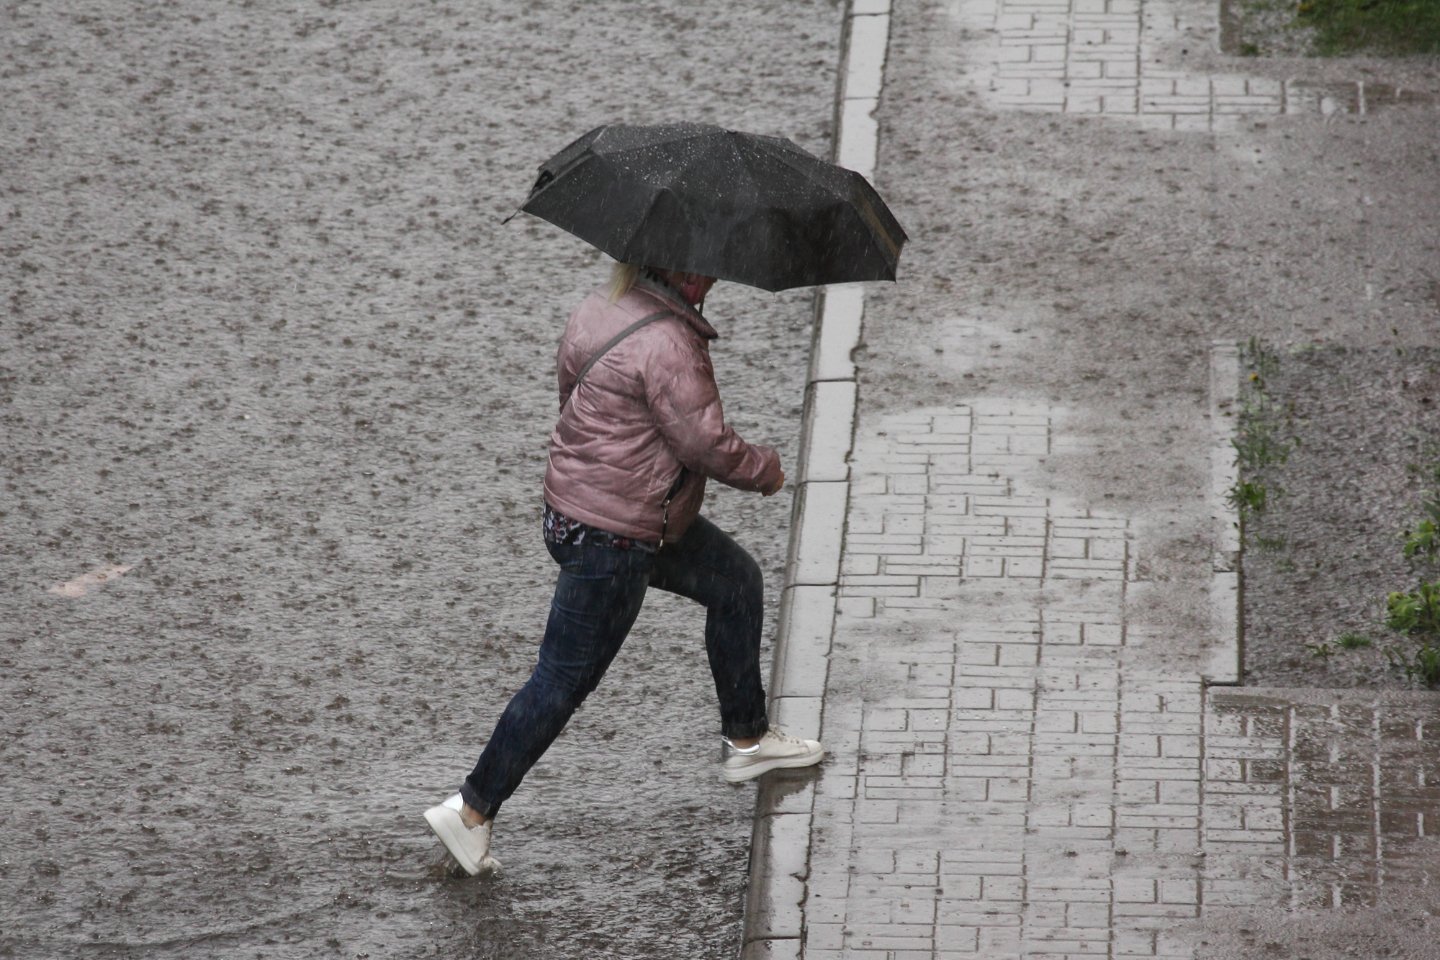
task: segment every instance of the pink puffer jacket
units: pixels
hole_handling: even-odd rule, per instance
[[[546,500],[562,514],[610,532],[652,542],[677,539],[700,511],[707,477],[743,490],[772,492],[782,480],[780,460],[773,448],[746,443],[725,422],[707,343],[718,335],[711,325],[667,287],[644,279],[613,304],[601,289],[590,294],[571,315],[557,351],[557,372],[562,411],[551,437],[544,489]],[[661,310],[671,313],[630,334],[595,363],[575,390],[576,374],[609,339],[635,321]],[[667,508],[663,506],[683,468],[686,477]]]

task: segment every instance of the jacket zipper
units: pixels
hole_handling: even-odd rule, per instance
[[[657,550],[664,548],[666,533],[668,529],[668,513],[670,504],[678,494],[686,476],[686,469],[682,466],[681,470],[669,491],[667,492],[666,497],[662,504],[662,530]]]

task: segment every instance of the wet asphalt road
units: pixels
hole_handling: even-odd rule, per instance
[[[420,812],[458,786],[508,696],[528,675],[553,578],[538,532],[544,444],[554,413],[553,344],[568,307],[607,271],[600,257],[545,223],[501,220],[522,199],[539,161],[597,122],[697,119],[787,136],[827,154],[842,11],[830,2],[766,0],[696,17],[684,4],[318,3],[53,3],[0,7],[0,709],[0,957],[732,957],[737,950],[754,788],[728,788],[718,777],[718,723],[695,609],[655,595],[609,677],[501,815],[494,849],[508,869],[493,881],[449,878]],[[810,320],[809,292],[770,295],[721,284],[708,307],[723,335],[713,354],[731,419],[746,438],[778,445],[793,475]],[[718,489],[708,513],[752,548],[769,576],[772,623],[791,501]],[[114,566],[132,568],[75,598],[50,588]]]

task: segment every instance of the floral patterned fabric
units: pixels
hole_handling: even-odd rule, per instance
[[[622,550],[636,549],[654,553],[658,548],[656,544],[623,536],[599,529],[569,517],[556,510],[547,502],[544,507],[543,520],[543,533],[546,542],[558,544],[586,544]]]

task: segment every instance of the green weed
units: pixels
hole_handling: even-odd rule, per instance
[[[1328,661],[1332,657],[1340,650],[1351,651],[1371,646],[1371,640],[1364,635],[1354,632],[1347,632],[1339,636],[1333,644],[1328,641],[1305,645],[1315,658]]]
[[[1289,433],[1283,418],[1289,419],[1271,398],[1257,387],[1254,397],[1242,403],[1240,411],[1240,427],[1232,443],[1236,453],[1236,461],[1242,470],[1259,471],[1269,466],[1286,463],[1293,447],[1298,445],[1295,437]]]
[[[1421,644],[1408,656],[1390,652],[1391,661],[1403,668],[1407,677],[1431,687],[1440,686],[1440,605],[1440,581],[1427,583],[1422,579],[1413,592],[1394,591],[1387,596],[1385,624],[1401,634],[1420,637]],[[1403,532],[1403,555],[1412,562],[1433,565],[1440,557],[1440,494],[1433,489],[1425,491],[1422,506],[1423,518]],[[1427,445],[1423,454],[1426,465],[1410,464],[1410,471],[1440,482],[1440,460],[1432,443]]]
[[[1227,502],[1241,514],[1242,523],[1248,516],[1263,513],[1271,499],[1284,492],[1267,473],[1268,468],[1285,463],[1298,441],[1288,430],[1289,414],[1268,394],[1267,383],[1279,372],[1280,356],[1256,337],[1251,337],[1241,348],[1241,359],[1248,372],[1243,388],[1238,413],[1236,434],[1231,441],[1238,473],[1236,482],[1227,493]]]
[[[1433,561],[1440,553],[1440,503],[1431,503],[1426,505],[1430,516],[1418,522],[1412,530],[1404,531],[1403,553],[1407,559]]]
[[[1296,6],[1296,23],[1315,30],[1314,50],[1322,56],[1334,56],[1363,51],[1387,55],[1407,56],[1440,53],[1440,4],[1432,0],[1303,0]]]
[[[1247,512],[1256,513],[1263,512],[1267,503],[1268,491],[1264,483],[1256,481],[1238,481],[1226,495],[1227,503],[1233,508],[1238,510],[1243,514]]]
[[[1409,463],[1407,470],[1429,486],[1422,491],[1421,517],[1412,528],[1403,531],[1403,554],[1410,561],[1433,562],[1440,558],[1440,444],[1426,437],[1419,444],[1420,463]]]
[[[1412,462],[1407,464],[1405,470],[1408,475],[1420,477],[1425,481],[1440,487],[1440,444],[1426,443],[1421,451],[1421,455],[1426,462]]]
[[[1363,634],[1354,631],[1343,633],[1337,638],[1336,642],[1339,647],[1346,650],[1353,650],[1371,647],[1372,643],[1371,638]]]
[[[1440,648],[1426,641],[1408,657],[1391,650],[1386,653],[1392,665],[1402,669],[1407,677],[1411,680],[1432,688],[1440,685]]]
[[[1259,337],[1251,336],[1241,348],[1241,359],[1251,371],[1250,382],[1261,384],[1263,390],[1263,382],[1278,372],[1280,359],[1278,353],[1269,347]]]
[[[1426,583],[1422,581],[1414,592],[1408,593],[1397,591],[1391,592],[1387,598],[1386,626],[1398,632],[1409,635],[1423,634],[1440,638],[1440,581]]]

